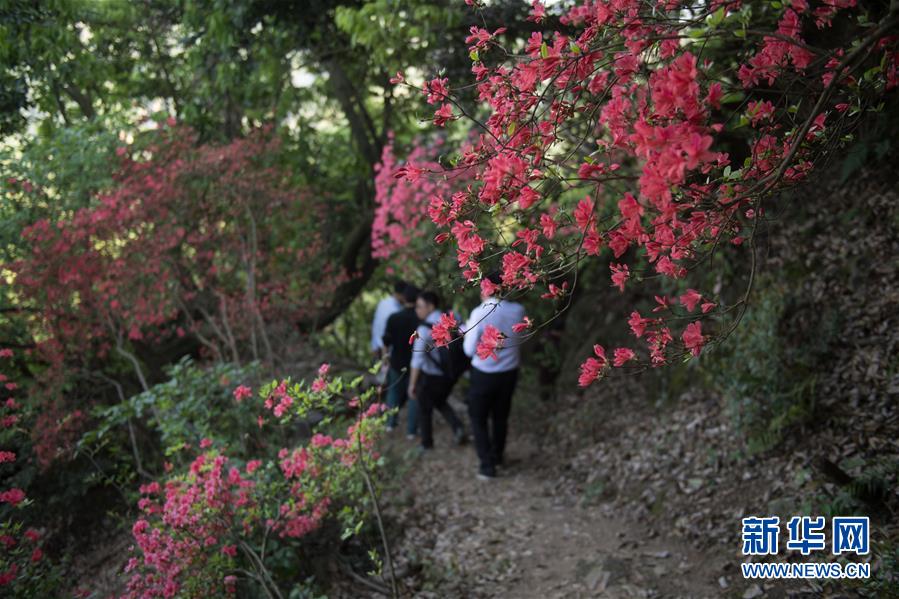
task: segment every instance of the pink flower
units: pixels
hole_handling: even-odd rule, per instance
[[[503,337],[501,331],[492,325],[487,325],[482,334],[476,349],[477,356],[482,360],[486,360],[489,358],[498,359],[495,350],[501,346]]]
[[[448,78],[435,78],[430,81],[425,83],[423,91],[427,96],[427,102],[430,104],[435,104],[449,97]]]
[[[697,304],[701,301],[702,297],[696,290],[692,289],[688,289],[687,292],[680,296],[680,302],[690,313],[694,310]]]
[[[224,545],[221,549],[222,554],[232,557],[236,557],[237,551],[236,545]]]
[[[244,385],[240,385],[234,390],[233,394],[235,399],[238,403],[245,399],[251,397],[252,391],[250,387]]]
[[[706,302],[701,304],[701,310],[703,313],[707,313],[716,307],[717,304],[712,302]]]
[[[578,380],[579,387],[587,387],[597,379],[601,373],[602,367],[599,361],[591,357],[581,364],[580,369],[580,374]]]
[[[457,322],[451,313],[445,313],[440,315],[440,320],[432,326],[432,337],[436,346],[440,347],[448,345],[452,340],[452,335],[451,330],[457,326]]]
[[[599,377],[608,363],[604,348],[596,343],[594,350],[595,357],[588,358],[580,367],[580,373],[578,381],[579,386],[583,387],[587,387]]]
[[[533,21],[539,23],[545,19],[546,15],[545,7],[540,0],[532,0],[532,7],[526,20]]]
[[[199,445],[201,449],[205,449],[211,447],[212,445],[212,440],[208,438],[204,438],[200,441]]]
[[[433,120],[434,126],[443,127],[450,121],[454,119],[452,105],[448,103],[444,103],[437,111],[435,111]]]
[[[771,120],[774,115],[774,105],[769,101],[750,101],[748,104],[748,114],[750,117],[751,126],[755,127],[760,122],[766,120]]]
[[[488,297],[492,297],[501,289],[500,285],[494,283],[485,277],[481,280],[480,285],[481,293]]]
[[[327,382],[322,378],[317,378],[312,382],[311,388],[313,392],[320,392],[324,391],[327,387]]]
[[[628,348],[616,348],[614,351],[614,359],[613,363],[615,367],[621,367],[627,362],[633,360],[636,356],[634,351]]]
[[[653,309],[653,313],[665,310],[670,308],[670,299],[666,296],[654,296],[657,306]]]
[[[330,364],[328,363],[322,363],[318,370],[318,374],[323,377],[327,375],[330,369]]]
[[[332,437],[318,433],[316,433],[310,441],[311,445],[316,448],[321,448],[329,446],[333,443]]]
[[[619,210],[623,218],[631,220],[634,219],[638,219],[643,215],[644,211],[632,194],[626,193],[624,197],[618,204]]]
[[[555,220],[548,214],[542,214],[540,218],[540,223],[542,230],[544,236],[548,239],[552,239],[555,235],[558,226]]]
[[[17,577],[18,573],[18,564],[12,563],[9,570],[2,573],[0,573],[0,586],[4,586],[10,583]]]
[[[16,459],[16,453],[9,451],[0,451],[0,463],[14,462]]]
[[[251,460],[247,462],[245,469],[247,474],[251,474],[257,470],[262,464],[261,460]]]
[[[634,335],[638,338],[642,337],[648,324],[650,323],[650,319],[642,318],[638,312],[635,311],[631,313],[628,323]]]
[[[390,78],[389,81],[390,84],[395,85],[403,83],[405,80],[404,76],[402,72],[398,71],[395,76]]]
[[[628,266],[620,264],[611,264],[610,266],[612,273],[611,278],[613,285],[618,287],[622,293],[624,290],[626,281],[627,281],[630,275]]]
[[[591,229],[584,238],[583,245],[585,252],[589,255],[595,256],[599,254],[602,246],[602,239],[596,231]]]
[[[593,219],[593,202],[589,197],[580,200],[574,211],[574,216],[578,229],[584,232]]]
[[[693,356],[697,356],[699,355],[704,344],[704,339],[701,330],[701,323],[699,321],[688,324],[682,335],[682,339],[686,349],[690,350]]]
[[[5,349],[0,349],[0,358],[9,358],[13,357],[13,350],[8,348],[3,348]]]
[[[139,492],[142,494],[154,494],[159,493],[161,488],[159,483],[157,481],[153,481],[153,482],[139,487]]]
[[[41,560],[43,556],[43,551],[39,548],[35,548],[32,553],[31,557],[31,561],[35,563]]]
[[[0,503],[8,503],[15,507],[25,499],[25,492],[17,488],[13,488],[1,493],[0,494]]]
[[[521,333],[529,329],[533,326],[532,320],[527,316],[525,316],[522,322],[516,324],[512,326],[514,333]]]

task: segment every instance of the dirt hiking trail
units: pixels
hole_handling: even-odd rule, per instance
[[[409,597],[472,597],[543,598],[568,597],[699,597],[744,596],[729,587],[721,556],[699,554],[680,541],[660,536],[649,538],[644,528],[607,504],[585,504],[583,497],[564,492],[558,483],[560,463],[550,452],[540,450],[541,433],[533,429],[534,415],[523,415],[520,408],[513,407],[506,462],[497,479],[487,482],[476,479],[477,461],[472,444],[454,448],[448,426],[438,414],[435,420],[435,450],[416,458],[415,443],[405,439],[398,429],[389,442],[392,451],[405,454],[408,465],[396,498],[387,497],[387,511],[397,527],[393,543],[398,579],[411,576],[405,589]],[[453,404],[460,416],[465,414],[464,406],[454,395]]]

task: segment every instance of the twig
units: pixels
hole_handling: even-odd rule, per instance
[[[391,551],[383,522],[379,504],[371,478],[367,468],[362,448],[361,439],[361,434],[357,434],[357,447],[359,455],[361,472],[372,501],[376,520],[385,554],[385,560],[387,564],[390,575],[391,588],[392,598],[398,599],[399,597],[396,579],[393,562],[391,556]]]

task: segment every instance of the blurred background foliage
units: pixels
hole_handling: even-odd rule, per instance
[[[469,80],[471,63],[464,41],[476,16],[457,1],[363,0],[284,2],[280,0],[108,0],[7,0],[0,8],[0,257],[4,264],[24,256],[23,228],[39,219],[64,220],[114,187],[116,148],[140,149],[146,136],[170,117],[198,132],[197,144],[223,145],[269,126],[282,142],[266,163],[279,167],[291,186],[327,203],[328,212],[309,221],[282,223],[283,245],[294,250],[312,229],[326,231],[323,261],[341,266],[351,277],[313,299],[315,318],[272,331],[286,344],[281,365],[294,375],[308,374],[323,354],[354,370],[370,366],[368,342],[371,313],[399,273],[372,258],[369,238],[374,208],[373,173],[391,132],[398,155],[430,130],[428,111],[420,95],[387,84],[398,70],[417,83],[438,72],[456,81]],[[877,328],[892,308],[873,269],[895,262],[899,212],[883,198],[895,184],[897,114],[887,110],[866,122],[844,156],[835,159],[820,202],[810,203],[804,191],[769,208],[776,216],[759,251],[764,267],[739,328],[693,363],[643,375],[649,400],[665,407],[695,387],[720,396],[743,442],[742,460],[785,448],[835,419],[851,427],[854,410],[867,410],[894,396],[899,362],[886,333]],[[136,483],[162,473],[168,461],[183,466],[182,450],[210,437],[241,456],[280,439],[261,433],[248,405],[233,402],[233,385],[271,377],[270,364],[202,361],[195,344],[172,344],[157,352],[147,390],[141,387],[127,359],[113,355],[89,355],[73,378],[36,386],[47,365],[24,353],[43,340],[10,284],[0,290],[0,345],[20,352],[9,375],[36,396],[50,388],[83,410],[84,423],[71,458],[42,471],[35,462],[4,466],[3,482],[30,488],[46,507],[45,520],[56,536],[56,555],[68,553],[77,539],[98,540],[105,532],[96,523],[122,523],[134,508]],[[547,402],[575,386],[577,366],[594,341],[577,333],[625,317],[628,306],[651,311],[654,297],[630,288],[623,296],[607,284],[607,265],[594,261],[582,271],[571,307],[526,348],[527,380]],[[855,509],[895,484],[899,465],[889,455],[838,464],[854,481],[815,500],[835,513]],[[456,292],[454,258],[430,247],[408,276],[416,285],[436,287],[465,316],[477,298]],[[744,262],[722,247],[702,286],[722,292],[722,304],[735,304],[749,274]],[[527,3],[504,0],[490,3],[481,14],[487,29],[508,26],[511,40],[528,38]],[[883,345],[874,374],[856,363],[863,342]],[[853,192],[835,191],[837,182],[880,181],[880,187]],[[527,305],[532,318],[540,323],[552,314],[544,302]],[[669,281],[659,292],[677,296],[687,289]],[[36,440],[16,441],[15,451],[28,454]],[[876,306],[863,314],[851,311],[862,302]],[[42,190],[42,195],[22,192],[21,182]],[[27,407],[34,421],[42,408],[36,401]],[[895,547],[885,549],[895,568]],[[296,257],[298,274],[308,264]],[[608,338],[611,347],[625,340]]]

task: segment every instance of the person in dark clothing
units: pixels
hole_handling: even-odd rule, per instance
[[[412,348],[408,340],[416,330],[420,322],[415,309],[415,303],[420,290],[408,284],[403,291],[403,309],[393,314],[387,319],[383,341],[384,347],[389,348],[388,369],[386,385],[387,391],[387,403],[390,408],[400,410],[407,403],[408,397],[409,370],[412,353]],[[418,402],[412,398],[409,402],[407,417],[407,437],[414,440],[418,427]],[[387,431],[395,429],[398,423],[399,417],[398,412],[388,416]]]
[[[408,390],[409,397],[419,400],[419,420],[422,449],[433,449],[433,412],[435,408],[441,413],[452,428],[455,442],[460,445],[465,439],[464,425],[448,402],[449,395],[454,383],[442,370],[437,360],[429,353],[434,347],[431,327],[440,320],[440,299],[434,292],[427,291],[420,293],[416,303],[417,316],[423,321],[417,330],[417,335],[413,346],[411,362],[411,372]]]

